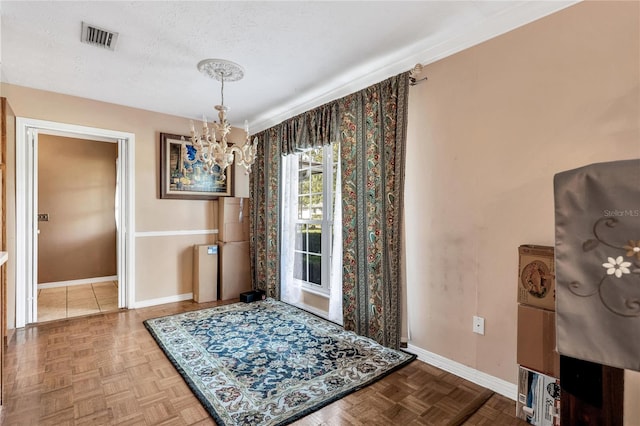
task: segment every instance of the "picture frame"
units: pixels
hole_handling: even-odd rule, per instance
[[[220,173],[211,174],[203,169],[203,164],[198,161],[190,166],[184,163],[184,149],[195,152],[189,137],[165,133],[160,133],[160,199],[182,199],[203,200],[216,199],[220,197],[232,196],[233,180],[233,166],[228,167],[224,172],[226,177],[223,181],[219,179]],[[218,171],[219,167],[215,166]]]

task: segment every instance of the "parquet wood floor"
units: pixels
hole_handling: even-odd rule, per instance
[[[67,319],[28,327],[15,332],[7,348],[5,370],[5,404],[0,412],[0,425],[210,425],[215,424],[144,327],[142,320],[216,305],[221,303],[205,303],[181,302],[148,308],[100,314],[93,316]],[[441,425],[463,423],[469,425],[527,425],[514,417],[516,403],[467,381],[419,361],[415,361],[375,383],[293,423],[298,426],[307,425]],[[479,410],[466,420],[465,412],[479,406]]]

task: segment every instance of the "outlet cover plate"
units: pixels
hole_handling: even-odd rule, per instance
[[[482,317],[474,316],[473,319],[473,332],[482,335],[486,334],[485,333],[485,319]]]

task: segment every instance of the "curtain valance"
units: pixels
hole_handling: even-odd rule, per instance
[[[281,156],[299,152],[303,150],[325,146],[339,139],[340,131],[338,113],[339,106],[338,101],[333,101],[313,109],[286,120],[268,129],[257,134],[260,143],[264,143],[268,141],[273,143],[273,138],[269,138],[269,134],[277,134],[279,139]]]
[[[337,140],[339,135],[338,118],[338,105],[335,101],[326,104],[287,120],[280,124],[282,127],[282,154],[285,155],[298,152],[305,149],[320,147],[331,143]]]

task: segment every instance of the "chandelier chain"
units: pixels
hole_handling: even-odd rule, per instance
[[[221,105],[224,106],[224,75],[225,74],[221,73]]]

